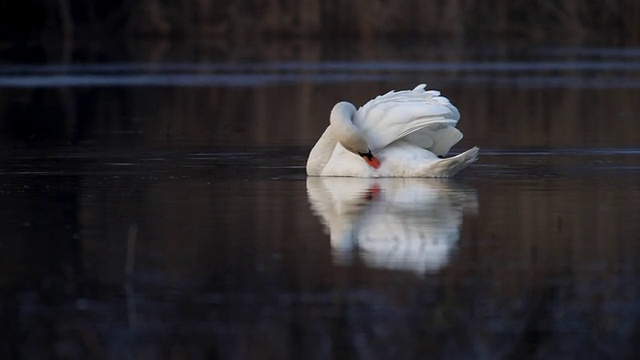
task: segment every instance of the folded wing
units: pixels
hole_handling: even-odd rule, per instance
[[[457,143],[462,137],[462,133],[455,128],[460,116],[456,107],[445,97],[441,96],[439,91],[431,90],[425,90],[426,85],[422,84],[411,90],[393,91],[369,101],[358,110],[353,121],[359,129],[374,153],[379,150],[398,140],[403,139],[433,152],[437,155],[445,155],[453,145]]]

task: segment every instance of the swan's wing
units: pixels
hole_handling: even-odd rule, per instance
[[[446,97],[441,96],[440,92],[433,90],[425,91],[426,84],[422,84],[411,90],[395,91],[379,96],[368,102],[358,110],[354,119],[354,123],[361,131],[372,151],[378,151],[393,142],[412,134],[416,134],[408,139],[417,145],[429,149],[433,147],[441,150],[446,147],[446,151],[461,138],[461,132],[448,130],[440,133],[443,129],[454,128],[460,117],[458,110]],[[441,146],[440,141],[447,144]]]
[[[408,135],[405,139],[412,143],[430,151],[438,156],[443,156],[447,154],[453,145],[457,143],[462,139],[463,135],[459,130],[452,126],[444,125],[431,125],[417,131]]]

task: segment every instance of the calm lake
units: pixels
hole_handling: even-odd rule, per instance
[[[214,44],[188,45],[159,42],[122,49],[23,50],[21,57],[0,62],[0,339],[0,358],[220,359],[569,359],[638,358],[640,351],[640,49],[624,47],[445,43],[352,43],[329,46],[312,42],[228,48]],[[476,145],[481,148],[479,160],[453,180],[306,178],[304,167],[308,152],[327,125],[330,108],[341,99],[360,104],[392,89],[410,89],[421,83],[439,90],[459,108],[464,139],[452,149],[455,154]]]

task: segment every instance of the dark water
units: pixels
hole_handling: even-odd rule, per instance
[[[173,359],[352,358],[370,359],[479,358],[635,358],[639,356],[640,318],[640,99],[639,49],[537,46],[526,50],[425,48],[425,61],[413,52],[378,61],[375,53],[352,60],[331,53],[309,58],[212,61],[109,62],[74,65],[0,65],[0,119],[3,156],[0,160],[0,358],[169,358]],[[456,179],[307,179],[303,171],[307,153],[326,125],[329,108],[340,99],[361,103],[390,89],[412,87],[421,81],[441,90],[461,109],[464,139],[453,151],[481,146],[480,160]]]

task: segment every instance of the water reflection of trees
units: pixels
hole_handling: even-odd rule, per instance
[[[371,84],[328,85],[304,84],[273,87],[241,88],[230,87],[165,89],[161,88],[120,88],[85,91],[80,89],[23,91],[3,89],[0,93],[18,93],[26,102],[16,102],[16,96],[2,96],[0,103],[4,136],[26,143],[50,140],[60,143],[114,144],[163,147],[177,145],[210,146],[253,146],[296,145],[311,146],[326,126],[329,108],[338,100],[348,99],[359,104],[391,88],[408,87],[406,83],[382,82]],[[639,143],[640,125],[631,119],[632,114],[640,113],[640,103],[634,100],[636,90],[598,89],[521,89],[464,86],[440,88],[461,109],[462,117],[460,125],[464,132],[466,142],[483,147],[628,147]]]
[[[371,70],[366,73],[382,75],[381,80],[373,82],[314,83],[301,78],[299,82],[256,86],[158,87],[0,89],[0,124],[3,136],[32,143],[44,138],[62,143],[130,144],[161,146],[188,144],[200,146],[223,145],[311,145],[326,126],[329,109],[340,99],[360,104],[391,89],[410,88],[421,82],[442,90],[462,111],[461,127],[469,144],[484,147],[604,146],[609,147],[634,146],[640,142],[640,124],[632,116],[640,112],[637,87],[626,88],[622,80],[636,78],[634,71],[600,70],[596,74],[568,70],[557,73],[547,71],[507,73],[498,71],[477,73],[461,70],[414,72]],[[43,47],[37,57],[29,56],[29,62],[66,62],[95,63],[128,61],[150,63],[144,74],[162,76],[153,65],[159,63],[242,63],[282,61],[297,61],[319,63],[324,61],[433,62],[448,64],[491,61],[514,61],[536,55],[534,48],[516,43],[499,43],[488,46],[471,46],[463,41],[390,40],[329,42],[300,39],[288,41],[257,41],[240,45],[222,41],[207,43],[179,43],[163,40],[99,47],[80,44],[70,50],[71,55],[60,54],[57,47]],[[575,54],[559,57],[563,61],[584,61],[577,46]],[[327,71],[308,69],[303,74],[321,75]],[[207,70],[197,70],[195,74],[212,74]],[[481,83],[473,83],[478,76],[483,79]],[[509,81],[524,75],[523,80]],[[567,85],[578,80],[578,86]],[[14,59],[18,64],[25,59]],[[616,80],[622,81],[617,89]]]

